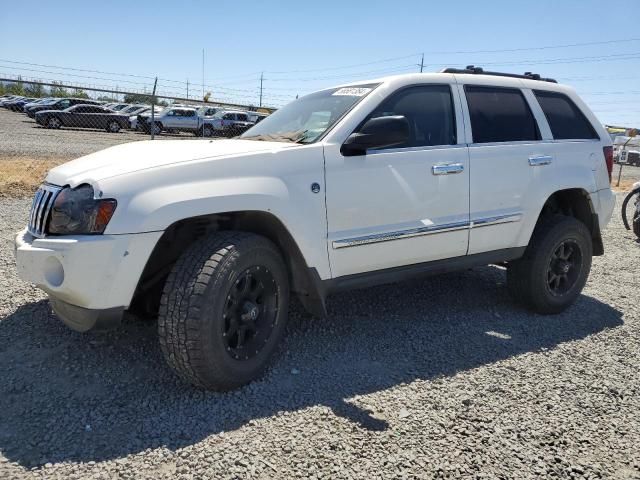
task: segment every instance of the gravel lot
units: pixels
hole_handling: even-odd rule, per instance
[[[132,322],[108,334],[78,334],[67,329],[51,314],[43,293],[16,278],[11,235],[26,222],[29,200],[0,200],[0,400],[0,478],[8,478],[446,478],[640,478],[640,301],[640,246],[624,228],[617,213],[605,234],[606,256],[597,257],[584,295],[570,311],[555,317],[535,316],[514,305],[506,294],[504,271],[493,266],[411,282],[340,294],[329,299],[330,319],[314,320],[294,305],[288,335],[273,368],[263,379],[233,393],[219,394],[199,391],[178,381],[162,360],[153,324]]]
[[[43,158],[51,158],[69,160],[118,144],[142,140],[148,140],[151,136],[138,132],[121,130],[118,134],[109,133],[102,129],[63,128],[59,130],[47,129],[36,124],[34,120],[22,113],[10,111],[0,107],[0,160],[10,157]],[[159,139],[196,139],[194,135],[186,133],[169,135],[165,134],[155,137]]]

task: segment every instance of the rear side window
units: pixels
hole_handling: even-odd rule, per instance
[[[551,129],[554,139],[600,139],[592,125],[576,105],[565,95],[560,93],[544,91],[533,91],[545,115]]]
[[[388,147],[393,149],[401,148],[427,146],[452,145],[456,143],[455,117],[453,102],[449,85],[421,85],[401,89],[382,102],[370,115],[367,119],[385,116],[403,115],[407,120],[410,127],[410,135],[408,140],[405,144]]]
[[[482,143],[528,141],[540,140],[540,135],[536,121],[521,91],[514,88],[502,88],[465,85],[465,91],[470,115],[473,139],[473,143]]]

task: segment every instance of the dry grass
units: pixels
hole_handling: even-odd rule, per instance
[[[637,180],[629,179],[621,179],[620,184],[619,186],[616,186],[617,180],[614,178],[612,182],[612,190],[616,192],[629,192],[632,188],[633,184],[637,182]]]
[[[66,159],[50,158],[3,157],[0,157],[0,197],[30,197],[41,183],[50,169],[67,161]]]

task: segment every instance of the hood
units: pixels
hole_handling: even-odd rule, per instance
[[[74,187],[83,183],[91,184],[104,179],[148,169],[155,169],[169,165],[201,160],[209,160],[274,151],[299,146],[293,143],[231,139],[227,140],[150,140],[127,143],[108,148],[61,165],[50,170],[46,178],[47,183],[61,186],[68,185]]]

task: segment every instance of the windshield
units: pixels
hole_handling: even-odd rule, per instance
[[[378,84],[369,84],[350,87],[335,88],[314,93],[307,95],[288,104],[267,117],[239,137],[251,140],[284,141],[306,144],[315,142],[319,138],[359,101],[371,92]]]

